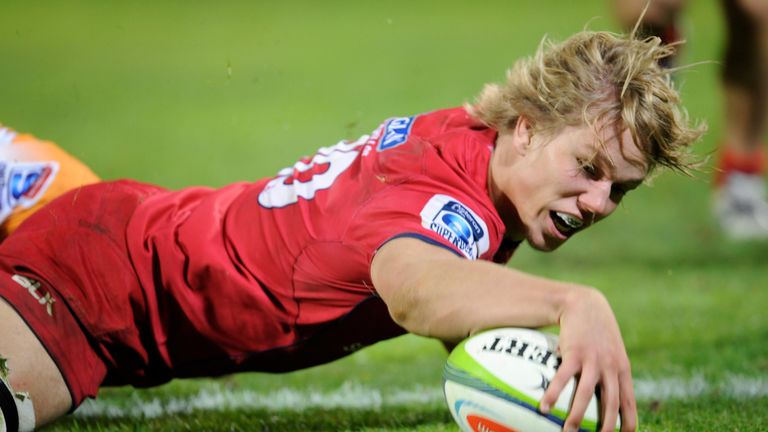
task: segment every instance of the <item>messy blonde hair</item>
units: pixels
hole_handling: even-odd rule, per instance
[[[618,133],[628,128],[634,141],[646,157],[650,173],[657,165],[688,173],[699,164],[691,155],[690,145],[700,137],[705,129],[704,125],[691,126],[686,112],[680,105],[680,97],[671,80],[670,73],[658,65],[659,60],[672,54],[675,47],[661,45],[660,38],[652,37],[641,40],[606,32],[583,31],[560,43],[555,43],[545,38],[534,56],[517,61],[507,73],[507,81],[504,85],[487,84],[474,104],[466,106],[470,113],[488,125],[502,131],[512,130],[521,114],[531,123],[534,132],[554,133],[566,126],[591,125],[597,133],[598,125],[611,125]]]

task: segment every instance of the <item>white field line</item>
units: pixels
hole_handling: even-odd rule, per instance
[[[167,415],[189,413],[195,411],[217,411],[243,409],[290,410],[301,410],[306,408],[377,409],[394,406],[413,406],[443,403],[442,389],[438,387],[416,387],[412,389],[385,392],[348,381],[336,390],[323,392],[307,390],[284,389],[267,392],[248,390],[233,391],[218,387],[203,389],[193,396],[168,398],[142,398],[138,390],[129,401],[87,400],[75,411],[75,416],[88,417],[96,416],[115,417],[152,418]],[[768,396],[768,376],[749,377],[741,376],[731,376],[722,381],[713,383],[700,375],[691,378],[635,379],[635,394],[639,401],[684,399],[712,394],[745,399]]]

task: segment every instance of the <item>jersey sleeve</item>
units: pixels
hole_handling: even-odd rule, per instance
[[[493,228],[490,229],[486,221],[490,217],[469,197],[436,190],[432,192],[406,185],[400,185],[380,194],[364,205],[356,216],[347,233],[346,240],[353,242],[366,253],[369,263],[377,250],[387,242],[400,237],[412,237],[449,250],[461,257],[472,260],[489,257],[498,242]]]

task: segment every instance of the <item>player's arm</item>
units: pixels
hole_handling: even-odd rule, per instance
[[[483,329],[505,326],[532,327],[560,325],[560,347],[563,363],[542,399],[542,411],[548,411],[570,378],[580,373],[579,384],[566,426],[577,427],[596,386],[600,384],[604,409],[604,424],[613,424],[620,408],[623,415],[622,430],[635,430],[636,412],[629,362],[614,315],[605,297],[594,288],[542,278],[488,262],[466,260],[445,249],[416,239],[404,237],[389,241],[379,249],[372,262],[371,275],[375,288],[387,305],[394,320],[410,332],[449,341],[458,341]]]

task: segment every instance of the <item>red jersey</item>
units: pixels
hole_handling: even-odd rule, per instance
[[[444,247],[465,258],[491,260],[499,250],[504,228],[487,191],[488,165],[497,133],[472,119],[462,107],[415,116],[389,119],[369,136],[318,150],[317,154],[279,172],[277,177],[253,183],[237,183],[221,189],[194,188],[156,194],[139,206],[129,225],[127,236],[133,262],[150,303],[153,330],[161,355],[177,376],[208,374],[213,370],[290,370],[329,361],[372,343],[405,332],[391,320],[370,279],[370,263],[377,249],[391,239],[408,235]]]

